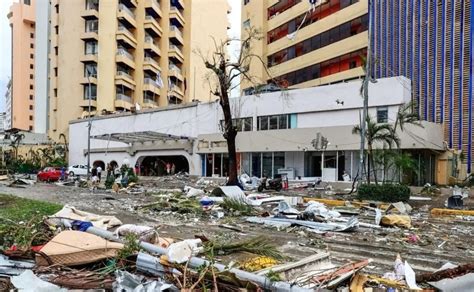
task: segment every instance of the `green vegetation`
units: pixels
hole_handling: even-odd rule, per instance
[[[49,215],[53,214],[60,210],[62,206],[57,204],[21,198],[13,196],[0,194],[0,249],[7,248],[14,244],[21,248],[26,248],[32,245],[41,244],[48,241],[50,234],[44,230],[48,230],[43,223],[43,217]]]
[[[386,202],[391,202],[408,201],[410,196],[411,192],[408,186],[399,184],[384,184],[380,185],[370,184],[363,184],[358,187],[358,199],[365,200],[372,200]]]
[[[261,236],[258,236],[244,241],[236,242],[222,242],[210,241],[205,243],[205,249],[207,253],[220,254],[230,254],[238,252],[247,252],[259,255],[270,257],[279,260],[283,259],[283,256],[271,242],[269,239]]]
[[[248,216],[254,214],[255,211],[252,206],[247,203],[243,200],[236,199],[232,198],[225,198],[223,202],[220,205],[223,209],[230,212],[234,212],[238,213],[238,215]]]

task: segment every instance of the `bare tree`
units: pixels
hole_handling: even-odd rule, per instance
[[[240,79],[240,82],[245,81],[253,85],[263,82],[255,77],[250,75],[250,64],[261,66],[265,69],[270,79],[270,75],[264,62],[261,57],[252,53],[251,46],[253,42],[262,39],[261,33],[256,28],[249,28],[246,32],[246,38],[241,40],[240,51],[235,61],[231,61],[227,51],[227,45],[236,39],[229,39],[219,44],[214,40],[215,49],[211,56],[206,58],[202,55],[206,68],[210,70],[211,77],[215,79],[215,88],[211,88],[213,95],[219,97],[219,103],[222,109],[224,117],[223,128],[223,135],[227,142],[228,152],[229,157],[228,162],[228,185],[239,185],[237,174],[236,143],[237,130],[233,123],[233,118],[229,99],[231,90],[235,87],[234,83]]]

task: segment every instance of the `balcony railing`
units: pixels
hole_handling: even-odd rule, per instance
[[[128,78],[133,79],[131,75],[129,73],[122,71],[117,71],[117,76],[123,76]]]
[[[180,36],[182,37],[182,33],[177,26],[173,25],[171,25],[170,28],[171,31],[175,32]]]
[[[157,105],[157,102],[155,100],[148,98],[144,98],[144,103],[150,104]]]
[[[156,81],[154,79],[147,77],[145,78],[144,79],[144,83],[147,84],[157,85]]]
[[[159,65],[157,61],[150,57],[146,57],[145,56],[144,61],[155,65],[158,67],[159,67]]]
[[[153,37],[149,36],[145,36],[145,42],[148,43],[155,45],[156,45],[154,41]]]
[[[129,96],[121,93],[117,93],[116,95],[116,99],[119,100],[125,101],[130,103],[132,102],[132,98]]]
[[[180,74],[181,74],[181,69],[177,66],[174,64],[170,64],[169,66],[169,70],[174,71]]]
[[[98,96],[92,95],[90,98],[90,100],[96,101],[97,97]],[[83,100],[84,99],[85,100],[89,100],[89,97],[88,96],[84,96]]]
[[[182,54],[181,49],[175,45],[170,44],[169,48],[170,50],[174,50]]]
[[[133,55],[124,49],[120,48],[119,48],[117,52],[117,55],[120,55],[125,56],[131,60],[135,60],[134,59]]]
[[[133,18],[135,18],[134,12],[128,8],[128,7],[123,4],[121,4],[120,3],[119,8],[120,11],[124,11],[128,14]]]

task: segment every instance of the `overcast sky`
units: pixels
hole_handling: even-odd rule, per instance
[[[5,108],[5,101],[4,97],[6,90],[6,86],[11,74],[11,32],[7,16],[11,4],[14,0],[0,0],[0,53],[0,112],[3,112]],[[232,27],[229,33],[231,37],[240,38],[240,31],[241,1],[232,0],[228,0],[232,7],[232,12],[229,17],[232,25]],[[238,44],[232,44],[230,50],[234,52],[230,54],[235,56],[235,49],[238,50]],[[198,1],[200,0],[193,0]]]
[[[10,77],[11,73],[11,32],[7,16],[12,0],[0,0],[0,53],[1,51],[0,58],[0,111],[3,112],[5,108],[5,101],[4,97],[6,90],[6,86]]]

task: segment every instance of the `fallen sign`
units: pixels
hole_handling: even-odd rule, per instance
[[[357,229],[359,225],[359,220],[355,217],[350,218],[345,224],[335,223],[331,222],[323,223],[311,221],[292,219],[281,218],[267,217],[247,217],[246,220],[247,222],[267,225],[277,227],[283,227],[298,226],[307,227],[309,231],[318,233],[322,233],[330,231],[338,232],[353,231]]]

